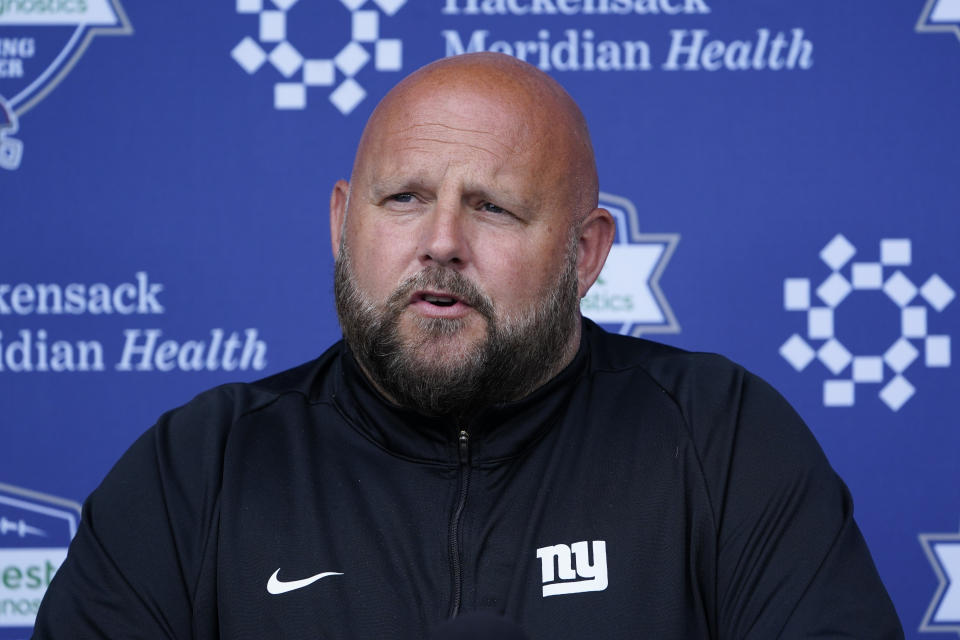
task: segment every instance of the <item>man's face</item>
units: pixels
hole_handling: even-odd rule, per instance
[[[578,305],[577,252],[572,191],[555,151],[515,118],[503,117],[501,106],[478,95],[465,100],[449,98],[417,103],[383,124],[367,144],[355,171],[337,265],[337,305],[346,337],[368,373],[393,399],[433,414],[484,401],[500,402],[524,395],[556,371],[555,363],[569,356],[570,340],[576,329]],[[442,387],[412,397],[409,386]],[[492,398],[469,398],[479,392]]]

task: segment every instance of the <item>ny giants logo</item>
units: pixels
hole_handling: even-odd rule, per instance
[[[581,541],[570,545],[558,544],[537,549],[537,556],[541,561],[542,580],[543,584],[542,593],[543,597],[606,590],[608,582],[605,541]]]

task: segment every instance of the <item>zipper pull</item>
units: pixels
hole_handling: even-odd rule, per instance
[[[466,464],[469,460],[469,433],[465,430],[460,430],[458,439],[459,445],[459,455],[461,464]]]

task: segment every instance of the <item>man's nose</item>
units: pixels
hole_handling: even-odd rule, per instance
[[[428,215],[424,221],[421,240],[420,261],[425,264],[434,263],[445,266],[460,266],[468,260],[468,241],[466,234],[464,214],[460,209],[459,203],[455,204],[446,204],[439,202]]]

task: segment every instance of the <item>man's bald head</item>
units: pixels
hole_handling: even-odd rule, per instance
[[[598,181],[594,156],[586,121],[576,103],[556,81],[535,67],[510,56],[496,53],[473,53],[442,59],[420,68],[396,85],[377,106],[364,129],[354,165],[353,178],[364,168],[368,155],[378,153],[384,139],[414,126],[430,124],[458,128],[468,126],[485,131],[496,137],[504,152],[528,155],[531,162],[544,165],[539,173],[545,182],[552,182],[570,191],[566,199],[574,220],[578,221],[597,205]]]

